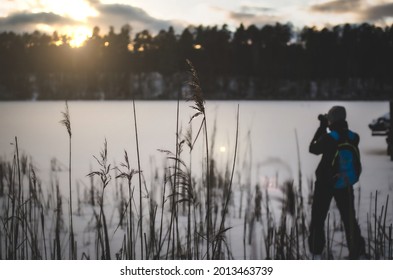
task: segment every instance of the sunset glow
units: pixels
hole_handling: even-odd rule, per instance
[[[76,48],[83,46],[83,45],[87,38],[88,38],[92,35],[92,31],[86,27],[81,26],[69,31],[70,37],[71,37],[70,44],[71,47]]]
[[[191,25],[220,26],[227,25],[228,29],[233,31],[241,24],[248,26],[252,24],[259,27],[267,24],[284,23],[291,23],[295,27],[300,29],[306,26],[313,26],[320,28],[347,23],[354,24],[368,23],[381,26],[390,26],[393,22],[393,4],[391,0],[301,0],[297,1],[283,0],[276,1],[270,0],[263,1],[253,0],[246,1],[232,0],[195,0],[168,0],[164,1],[152,0],[40,0],[14,0],[12,1],[4,1],[0,7],[0,31],[32,32],[36,30],[48,33],[56,31],[60,34],[64,34],[73,37],[73,46],[80,46],[88,33],[97,25],[106,33],[111,25],[117,32],[124,24],[129,24],[134,32],[149,30],[152,34],[156,34],[163,29],[167,29],[171,26],[178,32]],[[81,30],[80,26],[85,27],[89,32]]]
[[[72,0],[62,1],[44,0],[40,0],[41,6],[35,11],[39,12],[43,11],[44,12],[51,12],[62,16],[71,18],[72,20],[81,21],[86,21],[88,17],[94,17],[98,15],[98,13],[87,1],[81,0]]]

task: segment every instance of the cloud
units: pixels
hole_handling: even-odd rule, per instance
[[[247,26],[250,25],[255,25],[260,26],[258,25],[274,24],[278,22],[285,22],[282,17],[271,15],[259,15],[248,13],[242,13],[230,12],[229,17],[233,20],[239,23],[242,23]]]
[[[361,5],[361,0],[334,0],[336,1],[332,1],[320,4],[313,5],[309,8],[312,12],[331,13],[343,13],[352,12],[357,10],[360,9]]]
[[[389,24],[393,20],[388,21],[387,18],[393,18],[393,3],[375,5],[369,4],[362,0],[337,0],[311,6],[309,9],[312,12],[326,13],[345,14],[352,14],[354,22],[360,23],[364,22]]]
[[[277,22],[282,22],[286,20],[282,17],[275,14],[277,14],[275,9],[267,7],[255,6],[247,6],[245,5],[240,7],[239,11],[226,11],[228,18],[233,21],[240,24],[241,23],[247,26],[250,25],[259,25],[274,24]]]
[[[63,17],[59,15],[52,13],[44,13],[46,12],[36,13],[20,12],[18,13],[13,13],[6,17],[0,17],[0,31],[31,31],[35,28],[37,24],[44,24],[52,26],[71,25],[78,23],[70,18]]]
[[[254,14],[267,13],[273,12],[275,10],[272,8],[256,6],[250,6],[244,5],[240,7],[240,10],[245,13],[250,13]]]
[[[373,6],[366,10],[363,14],[363,20],[368,21],[376,21],[384,19],[388,17],[393,17],[393,3],[388,3],[390,4],[385,4]]]
[[[184,25],[180,22],[175,21],[161,20],[150,16],[147,12],[140,8],[129,5],[123,4],[103,4],[99,1],[95,0],[90,0],[89,2],[100,14],[96,17],[90,17],[89,22],[94,25],[100,26],[112,26],[119,27],[125,24],[130,24],[134,31],[140,31],[146,29],[153,33],[155,33],[162,29],[166,29],[172,25],[175,29],[182,28]]]
[[[57,30],[61,33],[63,28],[67,26],[86,26],[91,29],[95,26],[102,28],[106,28],[113,25],[118,31],[122,25],[130,24],[134,32],[138,32],[147,29],[152,33],[156,33],[162,29],[166,29],[172,26],[178,31],[182,30],[187,25],[179,21],[160,20],[151,16],[144,10],[130,5],[122,4],[103,4],[98,0],[87,0],[91,7],[98,12],[97,16],[88,17],[86,21],[80,21],[51,12],[32,13],[27,11],[14,13],[4,17],[0,17],[0,31],[30,32],[36,30],[38,24],[44,24],[51,27],[52,30]]]

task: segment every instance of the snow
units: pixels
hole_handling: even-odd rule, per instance
[[[392,200],[393,192],[393,163],[387,155],[385,137],[372,137],[367,124],[388,110],[388,102],[313,102],[207,101],[208,133],[212,136],[216,124],[215,145],[209,154],[216,159],[216,171],[223,172],[231,167],[234,154],[236,123],[236,108],[240,103],[240,130],[236,165],[232,188],[233,192],[226,224],[230,229],[225,233],[231,256],[236,259],[265,259],[268,251],[273,256],[273,248],[266,248],[269,224],[278,228],[282,217],[282,202],[285,197],[282,187],[288,180],[293,180],[295,190],[299,191],[298,179],[302,180],[302,195],[306,211],[306,225],[308,226],[310,215],[309,197],[311,184],[319,158],[308,153],[308,145],[318,124],[317,115],[326,112],[332,105],[343,105],[347,108],[349,126],[361,136],[360,148],[363,170],[360,181],[355,187],[355,206],[363,236],[367,238],[369,224],[379,217],[388,197],[386,225],[390,226],[393,222]],[[95,259],[94,234],[89,230],[96,224],[92,216],[94,208],[87,204],[83,194],[88,191],[90,183],[86,176],[90,171],[98,168],[92,156],[99,154],[104,138],[108,140],[110,161],[114,166],[123,161],[124,149],[129,152],[132,168],[136,168],[135,137],[133,130],[132,108],[128,102],[69,102],[73,135],[73,181],[79,184],[82,210],[81,215],[77,213],[77,192],[73,189],[74,217],[80,255],[83,252]],[[45,102],[33,103],[12,102],[0,104],[0,127],[3,133],[0,138],[0,154],[5,160],[12,157],[13,147],[9,145],[17,135],[20,142],[21,151],[31,156],[44,188],[49,188],[52,179],[49,165],[51,157],[57,158],[61,171],[54,174],[59,180],[62,195],[67,199],[67,184],[68,140],[66,131],[59,123],[64,106],[62,102]],[[146,195],[156,200],[159,210],[163,189],[163,163],[166,157],[156,149],[174,150],[176,122],[176,102],[136,102],[141,150],[141,162],[147,190],[143,192],[144,201],[148,201]],[[124,183],[113,180],[105,191],[108,204],[104,207],[110,224],[112,256],[121,248],[123,229],[116,229],[118,220],[119,189]],[[347,253],[338,212],[333,202],[329,216],[329,234],[333,235],[332,258],[343,258]],[[199,138],[192,156],[192,167],[197,183],[201,184],[200,177],[204,151],[204,142]],[[189,124],[190,117],[193,113],[189,103],[180,103],[180,125],[183,135]],[[253,216],[256,206],[256,185],[259,185],[262,194],[261,209],[262,220],[258,222]],[[300,251],[301,258],[311,257],[302,241]],[[196,118],[193,122],[194,138],[199,127],[200,119]],[[294,219],[288,214],[286,224],[288,231],[293,225]],[[186,215],[180,215],[181,231],[185,230]],[[184,162],[189,163],[188,150],[184,147],[183,156]],[[217,192],[219,210],[223,201],[222,195]],[[135,195],[139,197],[136,177],[134,181]],[[148,206],[143,209],[146,222],[148,222]],[[378,204],[376,215],[374,203],[376,194]],[[157,170],[158,185],[154,178]],[[139,240],[135,248],[139,252]],[[219,211],[216,219],[221,220]],[[200,196],[206,195],[201,189]],[[299,158],[296,152],[299,145]],[[160,212],[156,218],[160,221]],[[170,218],[164,217],[166,223]],[[302,174],[299,179],[299,168]],[[206,249],[206,243],[201,247]],[[198,202],[203,205],[203,200]]]

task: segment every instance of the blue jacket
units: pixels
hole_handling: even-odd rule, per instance
[[[328,132],[326,127],[320,126],[317,130],[310,144],[309,148],[309,152],[316,155],[322,155],[322,157],[315,172],[317,180],[322,180],[329,184],[333,184],[333,179],[335,172],[332,163],[335,155],[337,151],[337,147],[338,143]],[[346,121],[339,121],[330,126],[329,130],[337,132],[342,141],[348,134],[348,125]],[[351,139],[346,140],[356,147],[358,153],[358,147],[360,139],[359,135],[353,131]]]

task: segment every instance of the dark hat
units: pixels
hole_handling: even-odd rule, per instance
[[[341,120],[345,120],[346,118],[346,111],[345,107],[341,106],[333,106],[329,111],[327,115],[328,120],[330,123],[334,123]]]

